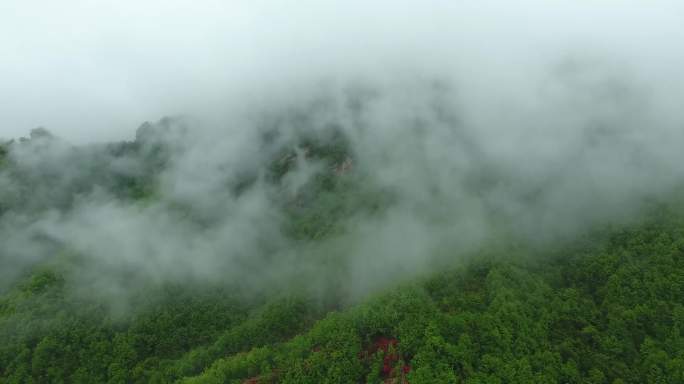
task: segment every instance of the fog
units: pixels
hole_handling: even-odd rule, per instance
[[[0,138],[19,138],[38,126],[46,126],[58,139],[39,137],[11,147],[9,157],[17,169],[0,173],[0,223],[2,279],[13,282],[27,267],[67,250],[79,257],[72,278],[76,289],[120,297],[137,282],[226,281],[257,287],[305,282],[316,289],[338,282],[349,297],[357,297],[407,277],[435,270],[442,263],[476,251],[503,234],[527,241],[546,243],[574,237],[593,225],[620,222],[636,214],[646,201],[663,201],[684,182],[681,145],[684,139],[684,49],[684,6],[675,1],[478,1],[399,2],[319,1],[144,2],[75,2],[5,1],[0,6],[0,40],[5,52],[0,64]],[[281,230],[291,201],[306,200],[306,185],[335,164],[306,156],[309,148],[296,141],[301,132],[325,139],[332,125],[348,139],[355,192],[382,196],[387,206],[379,213],[353,212],[343,219],[342,231],[317,242],[296,242]],[[147,173],[144,157],[107,155],[98,147],[83,144],[136,139],[143,153],[160,140],[170,148],[168,166],[155,176],[154,197],[141,203],[115,197],[98,174],[132,177]],[[263,172],[284,147],[294,150],[294,169],[273,185]],[[254,177],[245,193],[226,194],[226,186],[237,187],[246,173]],[[148,138],[139,124],[178,114],[185,117],[159,122]],[[264,126],[275,127],[279,134],[267,145],[263,144]],[[96,188],[74,188],[95,181]],[[28,209],[11,209],[18,200]]]
[[[544,66],[561,55],[592,53],[634,68],[652,86],[667,87],[674,95],[682,92],[678,72],[682,64],[681,44],[684,34],[681,24],[684,6],[678,1],[620,1],[602,0],[566,1],[375,1],[211,1],[200,4],[188,0],[166,1],[69,1],[58,2],[8,0],[0,5],[0,42],[4,50],[0,66],[0,137],[19,137],[35,126],[44,126],[74,143],[130,138],[141,121],[154,120],[165,115],[182,113],[222,118],[226,108],[242,108],[245,103],[276,97],[290,99],[321,79],[414,73],[456,76],[487,98],[530,97],[544,78]]]

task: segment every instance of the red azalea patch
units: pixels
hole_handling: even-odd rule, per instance
[[[381,374],[385,384],[407,384],[409,383],[406,377],[411,370],[410,365],[404,365],[398,370],[402,357],[398,349],[398,341],[396,338],[386,337],[378,337],[364,352],[365,358],[371,358],[378,353],[382,353],[383,358],[382,361]]]

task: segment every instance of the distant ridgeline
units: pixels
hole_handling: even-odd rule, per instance
[[[73,254],[70,244],[39,225],[47,218],[51,226],[97,208],[113,205],[122,209],[129,215],[173,215],[174,219],[197,230],[209,229],[230,213],[218,208],[220,199],[227,199],[241,205],[243,195],[265,194],[269,205],[277,216],[278,236],[294,243],[306,243],[342,231],[345,219],[358,212],[376,212],[391,201],[390,194],[374,190],[367,177],[356,171],[349,143],[342,130],[335,127],[282,131],[280,125],[293,123],[280,121],[263,124],[258,132],[256,150],[260,155],[251,160],[225,164],[220,158],[207,173],[211,179],[211,187],[202,186],[198,195],[212,210],[197,209],[191,201],[178,200],[164,189],[168,178],[193,187],[193,173],[205,171],[202,162],[185,161],[184,156],[193,157],[192,151],[203,151],[201,145],[194,142],[191,120],[181,117],[166,117],[154,124],[144,123],[137,130],[135,140],[101,144],[71,145],[41,128],[33,130],[29,137],[2,144],[0,162],[0,240],[14,239],[19,245],[0,251],[0,261],[14,266],[6,269],[0,291],[18,276],[29,271],[33,264],[51,258],[55,254]],[[176,167],[193,164],[188,180]],[[38,248],[32,254],[26,244]],[[297,126],[307,126],[298,117]]]
[[[137,129],[134,141],[125,141],[102,144],[72,145],[54,136],[42,127],[32,130],[29,137],[0,144],[0,168],[2,175],[13,187],[0,194],[0,213],[10,210],[24,212],[37,212],[47,209],[68,210],[76,199],[94,192],[105,193],[122,200],[141,200],[153,198],[158,187],[158,176],[168,169],[175,156],[181,155],[192,139],[191,121],[183,117],[164,117],[156,123],[145,122]],[[240,177],[236,180],[226,184],[226,191],[235,194],[245,190],[260,177],[275,185],[279,184],[285,175],[296,167],[298,158],[324,163],[327,170],[316,177],[315,190],[334,188],[334,176],[349,173],[353,163],[348,144],[341,130],[332,127],[319,131],[299,132],[294,136],[283,140],[277,126],[263,129],[261,151],[267,154],[262,163],[249,164],[249,168],[240,169]],[[316,195],[315,191],[308,194]]]

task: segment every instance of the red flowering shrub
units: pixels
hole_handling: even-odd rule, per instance
[[[378,337],[369,347],[364,353],[366,358],[371,358],[379,353],[382,353],[382,364],[380,368],[380,376],[386,384],[408,384],[406,376],[411,370],[411,366],[403,364],[403,359],[398,350],[398,339],[389,337]]]

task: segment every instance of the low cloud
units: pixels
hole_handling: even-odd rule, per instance
[[[0,91],[0,136],[18,137],[38,125],[46,125],[57,138],[40,136],[10,143],[0,173],[0,261],[7,286],[34,264],[51,260],[77,265],[70,278],[77,289],[120,298],[143,284],[190,283],[229,283],[257,290],[296,284],[320,291],[335,286],[352,299],[481,249],[496,235],[543,243],[571,238],[593,226],[624,221],[651,202],[665,201],[684,181],[680,145],[684,137],[684,113],[678,105],[684,93],[680,70],[684,57],[675,47],[684,39],[684,29],[676,19],[684,10],[675,2],[571,2],[427,2],[410,4],[329,2],[329,8],[306,2],[272,7],[262,2],[192,7],[182,1],[156,5],[169,14],[160,18],[155,7],[137,9],[126,3],[97,10],[73,0],[54,10],[29,2],[6,5],[19,38],[10,45],[13,55],[0,67],[9,86]],[[41,22],[33,30],[20,21],[33,14]],[[163,115],[173,116],[135,129],[139,122]],[[53,26],[61,31],[43,41],[38,38]],[[114,21],[104,21],[103,12],[112,12]],[[78,32],[93,27],[92,35]]]

